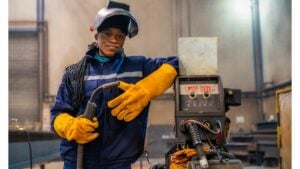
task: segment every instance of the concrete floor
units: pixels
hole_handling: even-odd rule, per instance
[[[279,169],[279,167],[271,167],[257,166],[246,166],[242,168],[245,169]]]
[[[54,161],[56,162],[51,162],[47,163],[44,165],[44,169],[62,169],[63,167],[63,162],[61,161]],[[149,169],[150,166],[146,160],[142,160],[144,161],[138,161],[132,165],[132,169]],[[274,167],[256,166],[244,166],[243,169],[279,169],[279,167]],[[164,162],[162,161],[165,159],[150,159],[149,161],[152,163]],[[43,169],[39,166],[34,166],[33,169]],[[25,168],[28,169],[30,168]]]

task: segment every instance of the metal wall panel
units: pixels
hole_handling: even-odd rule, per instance
[[[291,45],[291,0],[260,0],[260,5],[261,27],[262,45],[264,73],[264,82],[275,85],[286,82],[291,80],[291,65],[292,61]]]
[[[239,4],[237,0],[228,0],[224,1],[214,0],[185,0],[187,17],[181,20],[181,36],[204,37],[218,37],[217,51],[218,67],[219,74],[222,78],[223,83],[225,87],[236,88],[242,89],[244,91],[251,91],[255,90],[255,83],[254,74],[252,37],[251,12],[250,5],[246,6],[248,1]]]
[[[38,48],[38,38],[37,33],[31,32],[10,32],[9,37],[9,118],[17,118],[21,122],[31,122],[39,120],[39,71]]]

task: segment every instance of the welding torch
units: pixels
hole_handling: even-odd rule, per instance
[[[92,120],[96,113],[97,104],[95,102],[95,97],[97,94],[105,89],[106,89],[119,86],[119,82],[110,82],[112,83],[107,83],[103,85],[100,86],[94,90],[88,102],[87,103],[85,111],[83,114],[83,117],[87,119]],[[82,144],[78,144],[77,153],[77,169],[83,169],[83,157],[84,145]]]

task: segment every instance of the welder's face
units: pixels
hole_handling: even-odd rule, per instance
[[[123,48],[124,42],[126,38],[126,36],[120,29],[116,28],[109,28],[100,32],[96,37],[97,42],[99,47],[99,50],[100,54],[108,57],[112,57],[113,56]]]

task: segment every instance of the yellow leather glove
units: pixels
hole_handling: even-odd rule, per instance
[[[170,164],[169,168],[172,169],[187,169],[188,165],[188,163],[177,164],[173,162],[170,162]]]
[[[179,164],[181,166],[186,166],[188,161],[195,155],[197,154],[197,151],[194,149],[185,149],[177,151],[171,155],[171,162],[175,164]]]
[[[71,116],[67,113],[63,113],[59,115],[55,118],[54,124],[54,128],[56,132],[59,136],[68,140],[69,141],[75,140],[76,142],[80,144],[84,144],[90,142],[98,137],[100,135],[97,133],[93,133],[95,130],[99,125],[96,117],[94,117],[92,121],[87,119],[83,117],[83,115],[76,117]]]
[[[164,93],[172,84],[177,74],[176,70],[171,65],[167,64],[163,64],[161,67],[146,77],[135,84],[129,84],[124,82],[120,82],[119,88],[125,91],[125,92],[116,98],[108,102],[108,106],[111,108],[115,108],[111,112],[113,116],[116,116],[119,120],[123,120],[129,122],[136,118],[149,102],[154,98]]]

